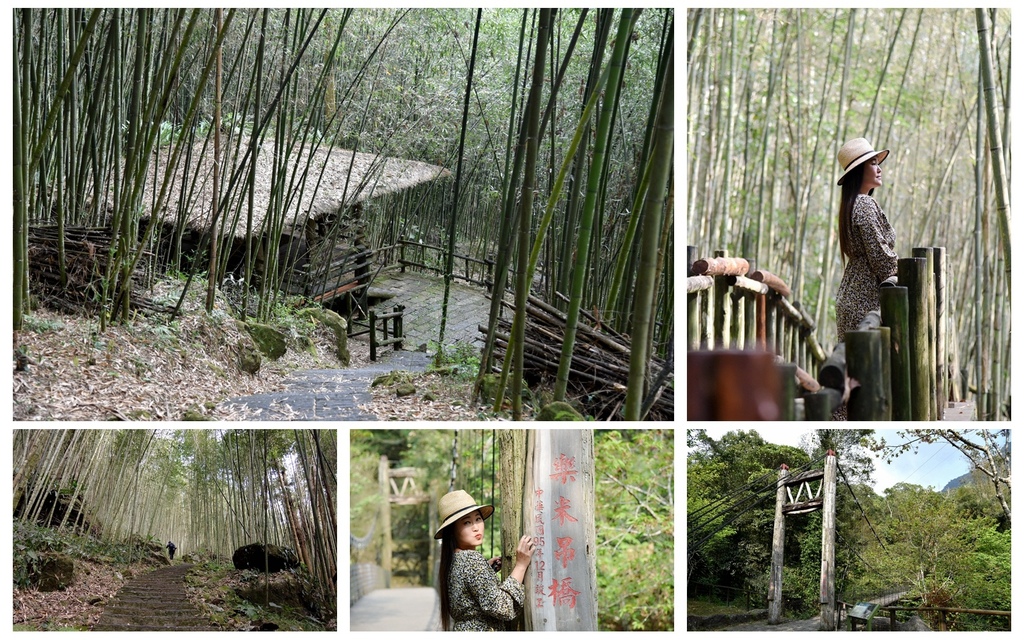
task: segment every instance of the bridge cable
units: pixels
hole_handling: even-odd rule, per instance
[[[883,543],[874,528],[848,481],[841,467],[837,461],[837,466],[843,479],[844,483],[853,497],[864,518],[879,544],[888,555],[888,550]]]
[[[773,491],[777,490],[778,480],[778,473],[775,469],[759,476],[744,485],[712,501],[691,513],[687,515],[688,527],[700,526],[700,520],[704,519],[704,512],[714,509],[721,503],[749,488],[756,485],[756,489],[752,492],[756,494],[769,489]],[[799,473],[823,459],[825,454],[818,458],[799,465],[791,470],[792,474]],[[710,517],[710,521],[715,519],[722,514],[717,512]]]
[[[712,527],[716,527],[711,536],[722,530],[727,524],[736,520],[739,515],[745,513],[764,500],[767,496],[777,492],[778,482],[778,476],[770,472],[760,476],[739,489],[733,491],[688,515],[688,538],[695,538],[703,535]],[[726,499],[759,482],[761,483],[751,494],[719,510],[708,513],[711,509],[718,507]],[[713,522],[745,506],[751,500],[757,500],[751,507],[717,527]],[[794,474],[803,472],[807,468],[815,464],[824,458],[826,454],[815,459],[799,465],[792,470]],[[710,536],[704,536],[705,540]]]

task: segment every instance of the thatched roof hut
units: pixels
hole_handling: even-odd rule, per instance
[[[318,220],[369,199],[404,190],[452,175],[448,169],[427,163],[318,145],[285,144],[278,151],[275,141],[267,139],[256,147],[253,204],[253,227],[260,228],[270,211],[275,163],[281,165],[278,171],[290,196],[283,204],[285,226],[306,225],[306,219]],[[209,230],[212,205],[213,145],[211,139],[196,142],[192,149],[183,150],[160,215],[164,221],[173,221],[182,211],[187,226],[193,229]],[[236,235],[244,235],[248,203],[245,185],[253,158],[245,158],[250,140],[225,144],[222,150],[222,185],[230,185],[233,176],[238,187],[224,211],[223,222]],[[173,150],[165,146],[151,161],[147,182],[144,207],[152,206],[155,191],[159,189]],[[194,177],[198,186],[186,194],[188,202],[182,202],[182,186],[192,184]]]
[[[448,169],[426,163],[317,145],[282,144],[280,150],[274,140],[265,140],[248,156],[249,139],[225,142],[222,149],[221,193],[229,200],[221,204],[216,231],[219,238],[232,237],[235,263],[242,258],[249,217],[249,194],[247,184],[254,166],[251,223],[253,237],[257,239],[256,271],[263,274],[269,253],[277,253],[282,289],[324,300],[367,284],[369,254],[361,215],[362,203],[452,176]],[[201,238],[210,232],[212,206],[213,140],[203,140],[181,151],[163,206],[159,208],[158,219],[171,233],[164,234],[168,241],[178,243],[183,252],[201,245]],[[163,147],[150,161],[143,207],[151,208],[163,183],[173,148]],[[279,230],[281,239],[275,248],[270,245]]]

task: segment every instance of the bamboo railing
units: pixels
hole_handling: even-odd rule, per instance
[[[687,279],[689,376],[699,379],[689,386],[690,419],[791,419],[828,420],[845,398],[849,420],[942,420],[947,403],[950,382],[946,366],[945,298],[944,294],[945,252],[943,247],[914,248],[911,257],[897,260],[897,276],[880,285],[880,309],[872,312],[826,357],[816,339],[814,323],[797,303],[787,300],[792,295],[785,283],[768,273],[754,269],[749,261],[716,252],[715,258],[695,260],[695,249],[687,248],[691,274]],[[773,400],[778,408],[773,412],[770,405]],[[806,371],[817,371],[816,378]]]

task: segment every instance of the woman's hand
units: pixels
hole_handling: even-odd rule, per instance
[[[526,571],[531,561],[534,548],[534,542],[532,536],[523,536],[518,543],[516,550],[516,563],[511,576],[521,583],[523,583]]]
[[[532,554],[534,549],[533,537],[524,535],[520,540],[516,549],[516,564],[517,566],[521,565],[525,567],[529,565],[532,558]]]
[[[502,563],[501,557],[495,557],[487,561],[488,563],[495,572],[500,571]]]

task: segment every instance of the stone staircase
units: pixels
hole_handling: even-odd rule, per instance
[[[210,626],[209,621],[198,616],[199,612],[188,599],[185,592],[184,577],[191,565],[183,564],[152,571],[128,582],[105,607],[93,631],[209,631],[218,629]]]

